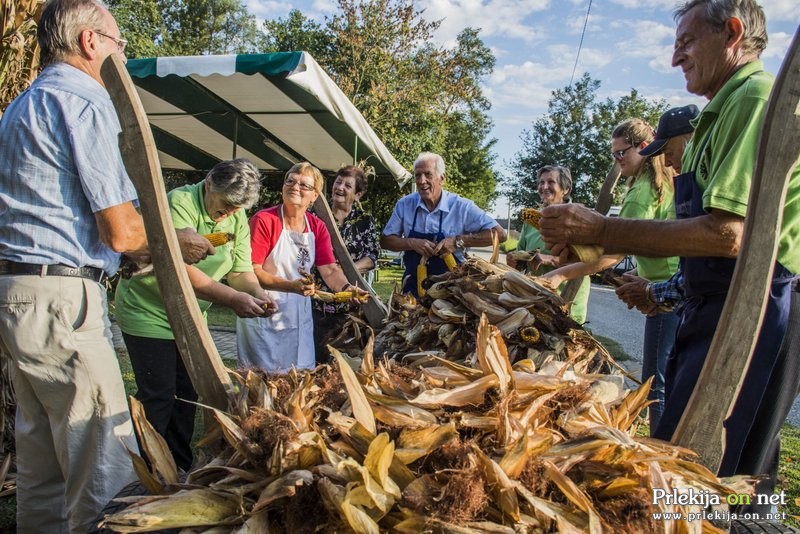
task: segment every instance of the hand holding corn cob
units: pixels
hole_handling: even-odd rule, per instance
[[[214,247],[207,237],[199,234],[195,229],[190,228],[176,229],[176,233],[184,262],[188,264],[194,264],[208,256],[216,253]],[[213,233],[208,235],[214,236]]]
[[[596,261],[603,255],[603,248],[595,245],[573,245],[568,245],[571,258],[584,263],[591,263]],[[521,211],[521,217],[524,222],[530,225],[540,231],[541,212],[533,208],[526,208]]]
[[[231,233],[219,232],[201,235],[190,229],[176,230],[184,259],[185,263],[196,263],[197,260],[191,262],[187,260],[187,253],[192,257],[200,250],[212,250],[211,254],[214,253],[213,249],[208,249],[208,242],[213,247],[221,246],[235,239],[235,235]],[[119,272],[122,277],[127,279],[137,276],[141,276],[152,273],[154,269],[149,256],[134,256],[124,255],[121,261]],[[187,252],[184,254],[184,244],[187,248]],[[198,239],[196,238],[202,238],[206,243]]]
[[[316,292],[316,287],[312,274],[300,271],[301,277],[290,282],[291,287],[289,291],[305,296],[313,296]]]

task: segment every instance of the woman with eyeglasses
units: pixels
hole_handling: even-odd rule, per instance
[[[327,228],[322,220],[307,212],[322,191],[323,177],[317,168],[306,162],[294,165],[287,171],[282,188],[282,204],[258,211],[250,220],[253,269],[261,285],[277,303],[278,311],[267,318],[237,319],[237,344],[239,365],[260,368],[268,372],[285,372],[292,368],[314,368],[315,360],[311,298],[316,286],[310,274],[314,266],[328,286],[338,291],[355,289],[356,294],[366,294],[362,289],[353,288],[336,262]]]
[[[355,165],[347,165],[339,169],[331,189],[330,207],[343,241],[356,268],[363,275],[376,267],[380,251],[377,230],[374,218],[362,209],[360,201],[367,189],[367,176],[361,168]],[[332,338],[340,333],[349,314],[355,307],[349,303],[332,303],[314,299],[313,304],[314,336],[316,359],[317,363],[329,363],[330,355],[326,345]],[[318,286],[322,291],[334,291],[322,279],[317,269],[314,275]]]
[[[641,118],[632,118],[622,122],[613,129],[611,143],[612,156],[619,163],[622,175],[628,177],[627,190],[619,213],[620,217],[640,219],[675,219],[673,170],[666,166],[663,154],[643,156],[638,153],[654,140],[654,129]],[[650,428],[651,432],[657,427],[663,409],[664,397],[664,375],[667,358],[672,349],[679,316],[673,311],[655,311],[646,318],[643,354],[642,381],[654,377],[648,399],[658,401],[649,407]],[[623,255],[606,255],[591,264],[577,263],[568,265],[546,274],[542,277],[550,287],[557,287],[566,280],[595,273],[614,265],[622,259]],[[656,283],[669,280],[678,268],[678,257],[656,258],[637,256],[635,274]]]

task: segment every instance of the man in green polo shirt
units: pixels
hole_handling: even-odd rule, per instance
[[[724,304],[741,242],[759,135],[773,81],[758,58],[767,45],[766,24],[762,8],[753,0],[691,0],[676,8],[677,29],[672,63],[683,71],[689,92],[707,97],[710,101],[693,123],[696,131],[684,154],[681,166],[685,173],[676,178],[676,221],[647,221],[607,218],[579,206],[553,206],[542,211],[541,234],[561,252],[565,243],[599,244],[608,252],[622,252],[658,256],[680,255],[685,281],[681,323],[667,369],[665,410],[655,436],[670,439],[694,389]],[[775,457],[775,437],[779,424],[764,432],[764,419],[782,420],[787,414],[770,409],[776,398],[768,386],[775,375],[783,372],[777,357],[788,321],[791,278],[800,272],[800,254],[790,252],[800,247],[800,168],[796,167],[790,179],[780,234],[778,254],[766,314],[753,357],[730,417],[725,421],[726,443],[719,474],[724,476],[736,473],[757,474],[775,471],[758,458],[766,454]],[[787,390],[796,391],[796,383],[784,384]],[[758,490],[771,493],[767,483]]]

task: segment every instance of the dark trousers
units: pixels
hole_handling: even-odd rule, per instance
[[[317,365],[329,363],[333,360],[330,352],[327,348],[327,344],[340,333],[348,317],[348,313],[327,313],[313,308],[312,312],[314,328],[314,333],[315,355]]]
[[[795,279],[793,288],[787,329],[774,369],[760,405],[750,435],[757,439],[748,439],[745,443],[737,471],[741,473],[753,473],[766,474],[770,477],[757,483],[756,488],[759,493],[771,494],[777,481],[780,446],[780,430],[790,410],[795,399],[800,392],[800,283]],[[751,506],[741,512],[769,512],[769,505],[761,509]],[[764,435],[764,439],[757,438]]]
[[[193,403],[198,397],[195,391],[174,340],[159,339],[135,336],[123,333],[123,337],[131,360],[138,390],[135,396],[142,403],[148,420],[155,429],[165,440],[179,468],[188,471],[192,463],[191,441],[193,436],[196,407]]]
[[[718,474],[723,477],[738,474],[761,474],[761,472],[745,471],[743,459],[745,448],[751,450],[774,446],[775,435],[761,434],[753,431],[759,414],[763,414],[770,409],[762,400],[767,399],[768,384],[773,380],[781,380],[774,372],[788,320],[790,291],[791,287],[787,282],[773,282],[764,320],[762,324],[755,350],[730,416],[724,423],[726,434],[725,450]],[[725,301],[725,294],[689,298],[684,307],[674,347],[667,364],[665,409],[655,434],[657,438],[670,440],[692,393],[702,368]],[[780,429],[781,419],[776,428]]]

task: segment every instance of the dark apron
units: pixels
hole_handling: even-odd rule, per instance
[[[403,277],[404,282],[402,291],[404,294],[411,293],[415,298],[420,299],[417,290],[417,279],[416,270],[421,260],[421,256],[418,252],[411,250],[404,251],[403,259],[405,267],[405,271]],[[430,233],[422,233],[415,230],[417,215],[419,210],[417,209],[414,214],[411,230],[407,238],[416,238],[425,239],[437,243],[445,238],[441,230],[444,212],[440,211],[439,218],[439,230],[436,234]],[[427,265],[428,275],[432,275],[443,274],[449,270],[443,260],[440,257],[436,256],[428,259]]]
[[[697,382],[719,321],[737,259],[716,257],[681,257],[680,266],[684,276],[683,289],[685,300],[673,350],[668,360],[665,378],[666,386],[665,409],[654,437],[670,440]],[[737,468],[745,442],[759,438],[749,434],[772,372],[787,325],[792,274],[776,261],[766,311],[752,359],[730,417],[724,423],[726,434],[725,450],[719,472],[719,476],[728,476],[738,472]],[[703,192],[696,184],[694,171],[675,177],[675,202],[677,219],[683,219],[705,215],[702,203]]]

